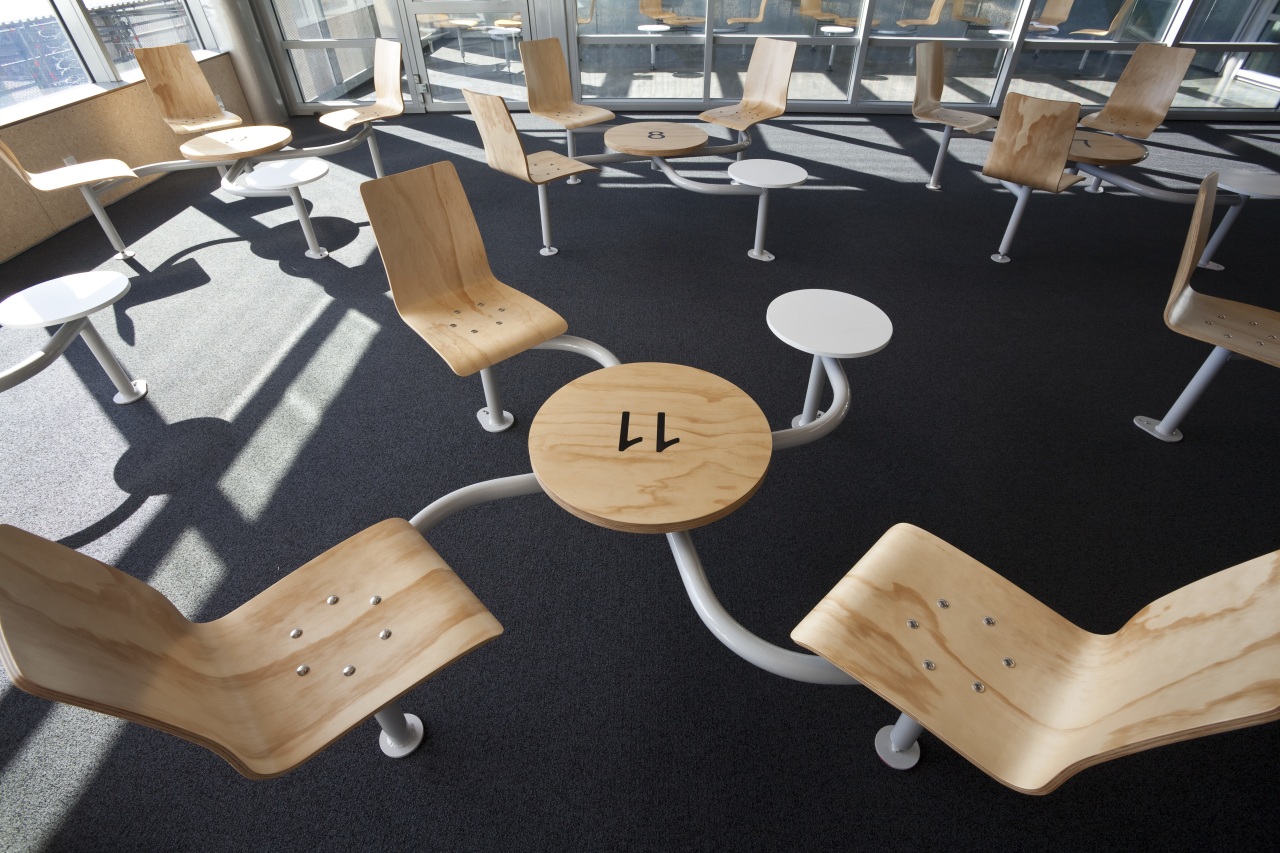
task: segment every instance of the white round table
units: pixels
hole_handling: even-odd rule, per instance
[[[856,29],[852,27],[833,25],[829,25],[820,27],[821,32],[827,35],[836,36],[844,36],[852,34]],[[836,44],[832,44],[830,50],[828,64],[828,71],[832,70],[836,48]]]
[[[813,354],[813,364],[803,412],[792,420],[792,426],[802,426],[811,422],[819,415],[818,402],[823,386],[823,372],[821,361],[823,357],[839,359],[857,358],[877,353],[887,345],[893,333],[892,322],[880,308],[866,300],[848,293],[823,289],[807,289],[786,293],[774,299],[767,310],[766,320],[770,329],[780,340],[801,351]]]
[[[1222,271],[1223,266],[1212,261],[1213,256],[1246,203],[1251,198],[1280,199],[1280,174],[1244,169],[1221,169],[1219,173],[1218,186],[1220,190],[1226,190],[1238,194],[1243,199],[1239,204],[1231,206],[1207,243],[1198,265],[1199,267]]]
[[[671,27],[665,24],[650,24],[638,26],[638,30],[646,34],[656,38],[662,33],[670,31]],[[656,49],[657,45],[656,40],[650,44],[651,64],[651,71],[656,69]]]
[[[45,327],[75,322],[82,323],[78,332],[118,389],[113,401],[120,404],[131,403],[147,395],[147,383],[143,380],[132,380],[91,323],[89,316],[111,305],[127,293],[130,287],[129,279],[119,273],[107,271],[95,271],[64,276],[38,284],[10,296],[0,303],[0,325],[21,328]],[[66,348],[68,341],[55,351],[46,350],[43,358],[37,356],[35,369],[27,371],[19,368],[6,372],[5,376],[18,376],[15,385],[42,369]]]
[[[522,32],[521,27],[505,26],[492,26],[488,30],[491,40],[498,40],[502,42],[504,51],[504,69],[507,73],[511,73],[511,63],[510,46]]]
[[[800,166],[783,161],[768,159],[747,159],[735,161],[728,168],[729,177],[737,183],[763,189],[759,201],[754,247],[748,253],[749,257],[764,261],[772,261],[775,256],[763,249],[767,217],[768,197],[770,189],[790,187],[802,184],[807,180],[807,172]]]
[[[319,158],[310,157],[294,159],[274,160],[255,164],[251,171],[241,173],[232,183],[223,182],[223,188],[232,193],[245,197],[277,196],[287,194],[292,200],[309,247],[305,254],[308,258],[319,259],[327,256],[327,250],[319,245],[315,232],[299,189],[301,185],[316,181],[326,176],[329,171],[327,162]]]

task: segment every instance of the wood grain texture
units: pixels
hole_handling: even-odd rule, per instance
[[[1127,139],[1096,132],[1077,130],[1073,135],[1067,159],[1071,162],[1092,164],[1102,166],[1119,166],[1135,164],[1145,159],[1149,152],[1144,146]]]
[[[662,0],[639,0],[639,7],[641,14],[667,25],[674,27],[686,27],[705,23],[705,18],[683,14],[664,8]]]
[[[69,165],[43,172],[32,173],[27,171],[17,159],[16,155],[4,143],[0,141],[0,158],[31,187],[42,192],[93,184],[103,181],[117,178],[136,177],[132,169],[121,160],[97,160]]]
[[[754,17],[728,17],[725,22],[731,26],[741,24],[743,25],[763,22],[768,3],[768,0],[761,0],[760,4]]]
[[[1079,103],[1041,99],[1015,93],[1009,93],[983,170],[986,176],[1056,193],[1082,180],[1083,176],[1065,174],[1065,168],[1079,112]]]
[[[1011,788],[1030,794],[1045,794],[1085,767],[1155,746],[1280,719],[1280,554],[1269,554],[1195,582],[1148,605],[1113,635],[1086,632],[975,560],[919,528],[901,523],[890,530],[791,633],[797,643],[827,658],[921,724],[985,772]]]
[[[838,13],[825,11],[821,5],[821,0],[800,0],[798,11],[800,15],[819,22],[830,22],[839,17]]]
[[[614,119],[615,113],[602,108],[574,103],[566,61],[559,40],[555,38],[523,40],[518,44],[527,87],[529,111],[553,122],[568,130],[596,124]],[[591,7],[594,12],[594,0]]]
[[[533,471],[550,497],[572,514],[609,529],[642,533],[659,533],[697,528],[730,514],[754,494],[765,475],[772,451],[772,438],[766,418],[750,397],[732,383],[696,368],[662,363],[632,363],[598,370],[570,382],[546,400],[530,426],[529,447]],[[621,451],[623,411],[629,412],[626,437],[642,439]],[[658,437],[680,440],[658,451]],[[660,437],[659,412],[665,416]]]
[[[1071,35],[1088,35],[1104,39],[1114,39],[1118,36],[1137,0],[1124,0],[1116,14],[1106,28],[1089,28],[1072,31]]]
[[[1138,45],[1102,109],[1080,120],[1082,126],[1104,132],[1145,139],[1163,122],[1195,54],[1194,48],[1179,48],[1153,43],[1144,43]]]
[[[696,153],[706,146],[709,137],[706,132],[693,125],[671,122],[651,121],[629,123],[611,128],[604,135],[604,145],[614,151],[641,156],[675,157]]]
[[[401,80],[402,72],[400,42],[382,38],[375,40],[374,61],[374,80],[375,100],[372,104],[340,109],[321,115],[318,120],[327,126],[343,131],[360,124],[401,115],[405,111]]]
[[[249,778],[270,778],[288,772],[454,660],[498,636],[503,628],[408,522],[394,518],[378,524],[335,546],[222,618],[206,623],[189,623],[165,597],[141,581],[86,556],[13,527],[0,525],[0,654],[15,685],[35,695],[132,720],[184,738],[216,752]],[[295,671],[305,663],[311,670],[301,677]],[[354,675],[343,676],[345,666],[355,666]]]
[[[899,20],[896,22],[899,27],[920,26],[932,26],[936,25],[940,22],[942,11],[948,2],[952,2],[952,0],[934,0],[926,17],[910,19],[906,18]]]
[[[213,131],[189,140],[180,146],[180,153],[190,161],[215,162],[240,159],[278,150],[285,147],[292,139],[291,133],[287,128],[269,125],[252,125]]]
[[[971,134],[978,134],[996,127],[998,121],[992,117],[966,111],[944,108],[941,101],[944,90],[944,64],[945,50],[942,42],[925,42],[916,46],[916,84],[911,113],[917,118],[939,122]]]
[[[1057,32],[1059,25],[1065,22],[1070,15],[1075,0],[1046,0],[1039,14],[1029,23],[1028,31],[1034,33]]]
[[[1226,349],[1273,366],[1280,367],[1280,312],[1200,293],[1191,288],[1191,279],[1206,245],[1216,197],[1218,174],[1213,171],[1202,182],[1181,258],[1164,314],[1165,323],[1173,330],[1188,337]]]
[[[223,109],[189,48],[186,44],[172,44],[158,47],[136,48],[134,54],[163,119],[175,133],[183,135],[207,132],[239,125],[242,121],[240,117]]]
[[[489,166],[495,170],[532,184],[543,184],[583,172],[598,171],[597,167],[582,163],[553,151],[540,152],[527,156],[505,102],[501,96],[486,94],[464,89],[463,94],[479,129]]]
[[[796,48],[795,42],[761,37],[755,43],[744,82],[743,97],[739,103],[706,111],[699,115],[699,119],[741,132],[762,121],[782,115],[786,110],[790,79]]]
[[[492,273],[476,221],[453,164],[445,161],[361,184],[361,193],[387,274],[396,307],[404,321],[420,335],[459,376],[466,376],[566,332],[566,320],[546,306],[497,280]]]

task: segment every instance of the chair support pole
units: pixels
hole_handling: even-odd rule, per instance
[[[514,423],[514,418],[510,413],[503,410],[500,393],[497,382],[492,373],[492,368],[483,368],[479,371],[486,402],[486,406],[477,412],[477,418],[485,430],[491,432],[500,432],[510,428]]]
[[[894,726],[887,726],[879,730],[875,739],[875,746],[878,755],[886,764],[895,769],[905,770],[915,766],[920,756],[918,738],[924,727],[903,712]]]
[[[950,125],[944,125],[944,129],[942,137],[939,144],[939,149],[929,183],[925,186],[932,190],[941,190],[940,178],[944,162],[953,133],[954,128]]]
[[[133,381],[102,339],[90,319],[86,317],[84,326],[80,331],[80,335],[119,391],[113,398],[117,404],[127,404],[140,399],[147,394],[147,383],[143,380]]]
[[[294,186],[287,189],[292,200],[301,226],[303,230],[309,247],[305,254],[308,258],[321,259],[328,256],[327,250],[319,245],[316,235],[303,198],[298,188]]]
[[[618,366],[621,361],[608,350],[598,344],[584,338],[563,334],[549,340],[536,345],[531,349],[540,349],[557,350],[576,353],[592,359],[604,367]]]
[[[1159,422],[1140,416],[1135,419],[1135,424],[1152,435],[1166,442],[1180,441],[1183,437],[1178,427],[1181,421],[1194,405],[1222,367],[1231,358],[1231,351],[1219,345],[1211,352],[1165,416]]]
[[[566,136],[566,156],[572,159],[575,157],[576,151],[574,133],[573,129],[566,128],[565,132]],[[566,179],[566,184],[577,184],[581,183],[581,179],[575,174]]]
[[[829,408],[810,423],[772,432],[774,450],[788,449],[809,443],[825,436],[841,424],[847,415],[850,407],[850,386],[839,360],[825,356],[821,359],[827,378],[833,389],[833,399]]]
[[[0,372],[0,392],[6,391],[20,384],[43,370],[59,357],[74,340],[88,321],[85,316],[62,325],[54,335],[36,352],[12,367]]]
[[[688,531],[677,531],[666,535],[690,600],[702,621],[720,641],[736,654],[761,669],[789,679],[816,684],[858,684],[856,680],[823,658],[811,654],[787,650],[769,643],[747,630],[728,613],[712,591]]]
[[[379,737],[379,744],[384,754],[394,758],[401,758],[413,752],[421,743],[425,735],[425,729],[420,719],[415,715],[403,713],[398,701],[393,701],[374,715],[382,730]]]
[[[540,251],[542,255],[550,257],[559,251],[551,243],[551,229],[549,207],[548,185],[544,183],[537,186],[542,235],[544,246]]]
[[[370,132],[368,139],[368,145],[374,168],[376,178],[380,178],[385,177],[384,169],[376,137],[376,133]]]
[[[1008,263],[1010,259],[1008,253],[1032,192],[1031,187],[1001,181],[1002,184],[1014,194],[1017,200],[1003,238],[997,253],[990,258],[998,263]]]
[[[771,261],[776,257],[764,249],[764,237],[766,232],[769,192],[768,188],[763,188],[759,197],[755,235],[753,248],[748,254],[751,258],[763,261]]]
[[[100,201],[92,189],[82,184],[79,189],[89,207],[112,246],[117,252],[113,259],[120,260],[134,257],[136,253],[128,249]]]
[[[1213,263],[1212,259],[1235,221],[1240,214],[1248,197],[1242,195],[1240,203],[1230,207],[1217,228],[1209,239],[1198,263],[1198,267],[1216,270],[1223,270],[1222,265]]]
[[[805,401],[802,413],[793,425],[798,426],[803,426],[813,422],[818,414],[819,399],[823,388],[823,371],[822,356],[815,355],[812,362],[810,378],[807,388]]]

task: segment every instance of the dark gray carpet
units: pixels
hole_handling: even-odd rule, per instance
[[[558,257],[540,258],[535,189],[488,170],[468,116],[409,116],[378,132],[390,173],[449,157],[459,166],[498,277],[558,309],[574,333],[603,343],[625,360],[677,361],[715,372],[746,389],[780,428],[801,405],[809,359],[775,340],[763,321],[770,300],[796,287],[833,287],[871,299],[892,317],[896,334],[883,353],[845,364],[855,394],[851,417],[826,441],[776,455],[763,488],[740,512],[693,535],[720,600],[748,629],[786,646],[790,629],[891,524],[908,520],[950,540],[1090,631],[1113,632],[1150,600],[1209,573],[1280,547],[1275,494],[1277,370],[1233,361],[1184,423],[1185,442],[1166,446],[1133,427],[1134,414],[1162,416],[1209,349],[1170,332],[1160,320],[1191,210],[1122,193],[1035,195],[1007,266],[991,263],[1014,199],[979,173],[987,142],[957,139],[938,194],[923,188],[939,133],[906,117],[790,116],[762,128],[752,153],[797,161],[813,176],[807,187],[774,193],[766,264],[748,259],[756,202],[684,193],[639,164],[550,189]],[[246,782],[216,756],[168,735],[34,699],[0,681],[0,841],[5,850],[371,850],[1182,849],[1274,847],[1280,727],[1275,724],[1160,748],[1086,770],[1043,799],[1011,793],[926,734],[919,768],[894,773],[874,756],[872,735],[897,714],[865,689],[801,686],[756,670],[716,643],[689,606],[663,539],[595,529],[536,496],[471,509],[440,526],[430,540],[506,626],[506,634],[405,698],[434,732],[425,748],[400,763],[382,757],[370,722],[294,773],[270,783]],[[568,353],[528,352],[497,368],[517,428],[494,436],[478,428],[479,380],[458,378],[396,317],[356,186],[373,172],[363,147],[334,159],[330,177],[304,189],[329,260],[311,261],[287,201],[235,199],[219,191],[212,170],[173,174],[110,209],[136,260],[116,263],[92,219],[0,266],[0,291],[95,267],[126,272],[134,287],[98,327],[150,395],[135,406],[113,406],[110,383],[80,343],[48,371],[0,397],[0,520],[64,542],[153,582],[196,619],[219,617],[335,542],[386,516],[405,516],[466,483],[528,471],[526,430],[542,399],[593,365]],[[1147,173],[1166,186],[1188,190],[1211,167],[1241,162],[1280,171],[1280,128],[1178,122],[1154,137]],[[1197,274],[1198,289],[1276,308],[1274,202],[1252,202],[1218,256],[1227,271]],[[32,352],[46,332],[0,331],[0,365]],[[529,150],[562,145],[543,125],[519,115]],[[292,123],[300,142],[331,140],[312,119]],[[723,173],[724,160],[685,163],[691,177]]]

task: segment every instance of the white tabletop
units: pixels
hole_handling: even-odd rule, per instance
[[[768,159],[747,159],[735,161],[728,166],[728,174],[734,180],[743,185],[766,188],[778,188],[795,186],[804,183],[808,176],[806,170],[797,165],[783,161]]]
[[[776,298],[767,309],[766,322],[773,333],[786,343],[804,352],[836,358],[855,358],[876,353],[886,346],[892,335],[892,323],[883,311],[865,299],[843,292],[821,289],[807,289],[786,293]]]
[[[847,26],[829,25],[820,27],[821,32],[828,34],[845,34],[854,32],[856,28]]]
[[[671,30],[671,25],[660,24],[651,24],[647,25],[641,25],[636,28],[643,32],[654,34]]]
[[[319,158],[305,158],[277,160],[255,164],[253,170],[242,175],[237,179],[236,183],[249,189],[262,190],[275,190],[286,189],[315,181],[327,175],[329,170],[327,162]]]
[[[1280,174],[1255,170],[1241,169],[1221,169],[1219,173],[1218,187],[1255,198],[1280,198]]]
[[[12,295],[0,303],[0,325],[18,328],[51,326],[89,315],[115,302],[129,291],[130,280],[120,273],[108,271],[93,271],[65,276],[38,284]]]

